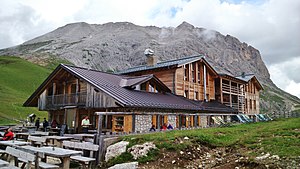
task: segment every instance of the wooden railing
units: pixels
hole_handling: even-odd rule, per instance
[[[73,106],[84,105],[86,104],[86,100],[87,94],[85,93],[72,93],[70,94],[64,94],[49,96],[46,97],[46,108],[52,108],[64,106]]]

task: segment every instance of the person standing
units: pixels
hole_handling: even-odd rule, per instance
[[[48,121],[47,121],[45,117],[43,123],[43,128],[45,132],[47,132],[47,128],[49,125]]]
[[[38,118],[35,123],[36,129],[37,131],[39,129],[40,125],[40,118]]]
[[[81,123],[82,127],[82,132],[84,133],[88,133],[89,126],[90,124],[89,118],[87,115],[82,121]]]

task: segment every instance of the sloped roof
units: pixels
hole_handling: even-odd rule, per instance
[[[126,74],[134,72],[144,71],[149,70],[160,68],[170,67],[174,66],[175,67],[179,67],[183,65],[197,61],[201,59],[203,59],[207,66],[209,66],[213,72],[214,71],[217,75],[217,72],[213,69],[209,63],[207,63],[206,58],[204,55],[198,55],[194,56],[184,57],[183,58],[171,60],[159,62],[156,64],[152,66],[145,65],[134,67],[124,70],[115,73],[120,74]]]
[[[238,113],[238,110],[234,109],[223,104],[215,100],[207,102],[201,101],[193,100],[194,103],[200,106],[203,111],[212,112],[220,112],[225,113],[223,112],[230,113]]]
[[[187,99],[181,96],[177,96],[168,92],[164,93],[154,93],[142,91],[135,90],[127,87],[145,82],[148,80],[154,80],[161,83],[155,76],[151,75],[132,77],[121,75],[111,74],[102,72],[95,70],[91,70],[84,68],[77,67],[60,64],[39,87],[29,98],[23,105],[26,106],[33,106],[33,102],[37,102],[38,96],[42,93],[45,88],[57,74],[61,71],[66,71],[70,73],[78,78],[83,80],[92,85],[99,90],[104,92],[117,101],[119,106],[131,108],[153,109],[157,109],[188,111],[198,112],[200,111],[227,112],[235,112],[231,109],[227,109],[229,108],[224,105],[220,106],[220,105],[213,102],[198,102]]]
[[[246,75],[234,76],[239,79],[247,82],[251,80],[254,76],[254,74],[244,74]]]
[[[120,106],[124,107],[135,108],[142,108],[165,109],[179,110],[190,111],[196,111],[200,110],[198,106],[194,104],[187,99],[175,95],[167,92],[165,93],[154,93],[134,90],[127,88],[128,86],[138,84],[148,80],[158,80],[158,84],[159,83],[163,84],[155,76],[151,75],[132,77],[125,76],[106,73],[94,70],[72,66],[64,65],[62,64],[57,67],[41,85],[29,98],[23,105],[26,106],[34,106],[33,102],[37,102],[37,98],[44,90],[46,85],[56,76],[57,72],[63,70],[68,72],[72,74],[78,78],[84,80],[92,85],[96,88],[104,92],[116,100]]]
[[[247,74],[243,75],[237,76],[235,78],[248,82],[252,79],[254,79],[256,85],[261,89],[263,89],[263,87],[258,80],[254,74]]]

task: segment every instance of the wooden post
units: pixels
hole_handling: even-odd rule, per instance
[[[220,78],[220,97],[222,105],[223,103],[223,91],[222,86],[223,88],[222,83],[222,78]]]
[[[103,157],[103,153],[104,141],[102,134],[102,125],[103,115],[99,114],[98,117],[98,127],[96,137],[96,144],[99,145],[98,154],[96,156],[96,165],[98,165],[101,161]]]
[[[229,84],[230,90],[229,88],[230,94],[230,107],[232,107],[232,91],[231,84],[232,86],[231,81],[232,80],[229,80]]]

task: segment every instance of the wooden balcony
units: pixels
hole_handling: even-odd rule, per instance
[[[87,95],[86,93],[72,93],[70,94],[63,94],[50,96],[46,96],[46,109],[50,109],[67,106],[82,106],[86,105]]]

